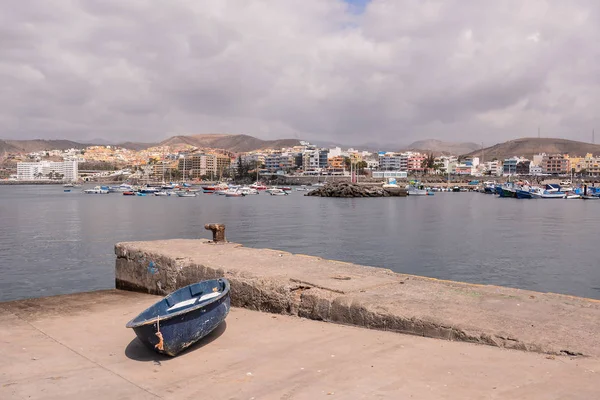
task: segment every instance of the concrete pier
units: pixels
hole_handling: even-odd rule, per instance
[[[0,303],[0,355],[0,400],[14,400],[195,399],[265,400],[274,399],[299,400],[332,399],[416,399],[427,400],[450,399],[579,399],[597,399],[600,376],[600,359],[593,357],[552,356],[464,343],[452,342],[326,323],[291,316],[262,313],[234,307],[223,326],[176,358],[167,358],[143,347],[131,329],[125,328],[126,322],[159,298],[152,295],[115,290]]]
[[[165,294],[193,282],[225,276],[230,280],[233,306],[336,323],[448,340],[468,342],[555,355],[595,357],[600,355],[600,301],[547,293],[541,293],[501,287],[468,284],[400,274],[388,270],[263,249],[252,249],[231,243],[211,243],[205,240],[168,240],[162,241],[120,243],[116,245],[116,287],[154,294]]]

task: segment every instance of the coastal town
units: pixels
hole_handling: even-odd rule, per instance
[[[459,178],[527,176],[531,177],[576,175],[582,177],[597,177],[600,173],[600,155],[588,154],[534,154],[530,159],[517,154],[500,160],[495,157],[445,154],[423,151],[376,151],[360,149],[335,147],[320,147],[305,141],[299,141],[298,145],[276,149],[272,148],[241,152],[233,152],[225,149],[203,148],[185,144],[158,146],[137,150],[111,145],[96,145],[83,148],[56,149],[28,152],[16,152],[5,154],[0,173],[0,180],[23,182],[75,182],[81,180],[92,181],[98,178],[112,178],[116,181],[130,178],[144,179],[157,182],[178,180],[189,181],[213,181],[238,176],[241,169],[260,175],[293,176],[364,176],[376,179],[405,179],[412,176],[455,176]]]

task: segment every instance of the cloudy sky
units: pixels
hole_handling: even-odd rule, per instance
[[[212,133],[244,133],[263,138],[295,137],[353,143],[407,143],[418,139],[467,140],[489,144],[524,136],[536,136],[539,125],[543,135],[590,141],[592,128],[600,131],[600,3],[596,0],[370,0],[29,0],[3,0],[0,22],[0,138],[51,138],[153,141],[177,134]]]

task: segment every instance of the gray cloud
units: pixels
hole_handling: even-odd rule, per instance
[[[526,135],[534,136],[539,125],[545,135],[589,140],[591,129],[598,126],[600,48],[595,43],[600,34],[600,3],[591,0],[557,1],[464,1],[372,0],[360,14],[341,0],[228,1],[68,0],[57,2],[4,0],[0,23],[0,138],[66,138],[80,140],[102,137],[112,140],[158,140],[172,134],[228,132],[250,134],[265,138],[298,137],[355,143],[375,141],[405,143],[421,138],[494,142]]]

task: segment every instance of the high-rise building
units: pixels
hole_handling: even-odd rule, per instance
[[[24,181],[57,179],[67,181],[76,181],[78,178],[78,161],[64,161],[60,162],[46,161],[41,161],[39,162],[21,162],[17,164],[17,179]]]

